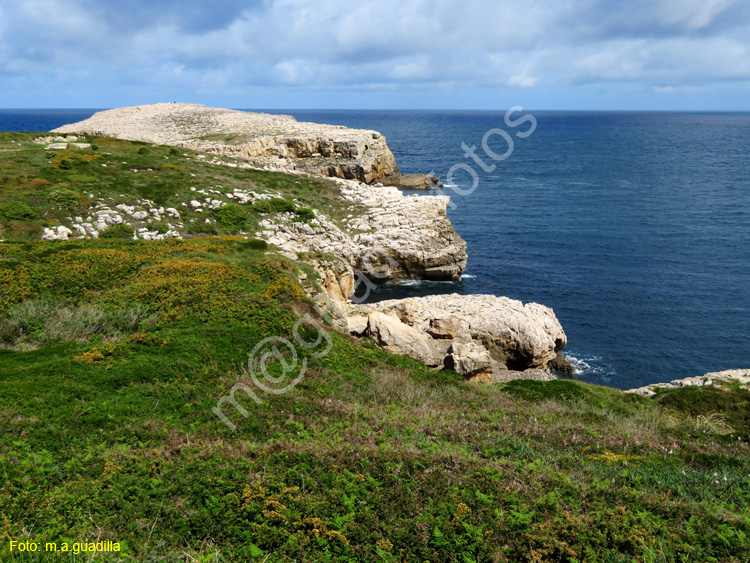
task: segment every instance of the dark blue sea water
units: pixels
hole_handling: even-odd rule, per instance
[[[470,259],[463,281],[454,283],[409,283],[381,288],[376,299],[439,292],[490,293],[549,305],[554,309],[569,338],[567,352],[590,366],[576,377],[594,383],[624,388],[750,365],[750,113],[532,112],[539,126],[529,138],[515,137],[516,131],[529,129],[527,123],[515,129],[504,124],[504,112],[326,111],[282,111],[300,119],[382,131],[404,172],[434,172],[444,180],[451,166],[464,162],[477,172],[480,184],[470,195],[451,193],[456,207],[448,212],[453,224],[468,243]],[[94,110],[49,110],[28,112],[1,110],[0,130],[25,129],[44,130],[89,116]],[[496,127],[514,135],[514,151],[508,159],[497,163],[483,154],[482,135]],[[488,173],[465,156],[460,143],[477,146],[477,155],[497,168]],[[466,173],[455,175],[457,190],[466,191],[473,181]],[[489,144],[498,153],[506,152],[507,144],[495,134]]]

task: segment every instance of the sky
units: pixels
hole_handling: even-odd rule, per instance
[[[195,0],[0,0],[0,108],[104,108],[172,101],[199,103],[211,106],[256,109],[503,109],[517,105],[532,109],[651,110],[750,110],[750,1],[744,0]]]

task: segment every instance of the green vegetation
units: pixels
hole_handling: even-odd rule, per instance
[[[34,219],[38,216],[34,209],[22,202],[13,201],[0,206],[0,217],[6,220],[28,221]]]
[[[67,209],[74,209],[80,202],[80,195],[73,190],[61,188],[61,189],[52,190],[49,194],[50,201],[55,204]]]
[[[74,213],[86,214],[96,199],[115,205],[148,196],[155,204],[179,208],[189,233],[217,235],[242,227],[250,232],[262,214],[289,212],[299,221],[312,221],[316,208],[335,218],[354,212],[339,202],[337,188],[329,182],[207,164],[185,150],[97,138],[98,150],[45,151],[29,134],[1,133],[0,142],[0,260],[0,560],[21,563],[56,561],[223,562],[337,561],[342,562],[741,562],[750,557],[750,390],[689,388],[663,391],[651,399],[572,381],[517,381],[499,387],[467,383],[454,372],[438,371],[334,331],[318,318],[331,343],[311,325],[296,323],[314,310],[298,279],[316,277],[309,265],[282,257],[263,241],[242,236],[201,236],[190,240],[134,241],[132,231],[114,225],[98,239],[69,242],[38,241],[40,230]],[[249,206],[232,203],[216,211],[216,224],[180,204],[212,186],[274,194]],[[118,541],[121,553],[89,555],[9,552],[10,540],[40,542]],[[292,348],[265,349],[269,379],[248,370],[248,355],[269,338],[285,338]],[[211,410],[240,382],[259,399],[239,390],[234,395],[247,417],[228,402],[220,403],[233,431]],[[267,393],[258,384],[290,388],[284,393]],[[154,221],[149,228],[162,232],[170,225]]]
[[[232,203],[219,208],[216,212],[217,221],[222,225],[226,227],[241,227],[247,221],[248,213],[245,208],[237,204]]]
[[[342,205],[339,186],[324,178],[316,179],[257,170],[250,170],[212,164],[190,150],[98,137],[84,137],[78,140],[92,144],[90,149],[45,150],[44,144],[36,144],[31,141],[42,134],[0,132],[0,238],[34,240],[40,238],[43,228],[63,224],[70,227],[67,217],[78,215],[84,217],[90,213],[92,203],[101,202],[113,207],[119,204],[136,205],[138,201],[149,200],[152,207],[173,207],[180,210],[185,234],[230,234],[239,228],[237,223],[213,225],[210,229],[196,226],[194,222],[205,223],[205,215],[181,204],[196,198],[199,190],[213,190],[210,195],[227,203],[232,200],[221,195],[237,190],[266,194],[273,198],[242,206],[249,218],[240,227],[251,234],[260,220],[266,213],[297,212],[298,220],[310,221],[307,209],[318,209],[340,226],[347,215],[356,215],[362,211],[358,204]]]
[[[315,215],[313,210],[309,208],[300,208],[295,211],[295,215],[297,220],[303,222],[307,222],[311,221],[315,219]]]
[[[295,206],[293,202],[289,200],[281,198],[272,198],[269,202],[272,211],[281,212],[295,212]]]
[[[102,231],[99,236],[104,239],[133,239],[134,229],[127,224],[121,223],[112,226]]]
[[[263,242],[233,237],[161,242],[117,241],[0,243],[0,463],[0,558],[4,561],[92,561],[91,556],[9,554],[9,539],[42,542],[117,540],[124,552],[95,557],[103,561],[609,561],[743,561],[750,552],[750,462],[747,455],[750,422],[741,415],[749,397],[745,390],[682,389],[663,392],[654,400],[570,381],[510,383],[503,387],[468,384],[453,372],[440,372],[331,331],[330,351],[294,344],[299,363],[306,361],[305,377],[285,394],[263,393],[246,371],[248,354],[267,336],[293,337],[296,318],[312,310],[297,282],[299,265],[269,252]],[[240,391],[236,395],[248,418],[226,403],[223,412],[237,428],[232,433],[211,410],[239,381],[250,386],[260,403]],[[317,330],[306,325],[300,332],[305,342],[316,342]],[[293,378],[274,361],[269,369],[287,383]]]

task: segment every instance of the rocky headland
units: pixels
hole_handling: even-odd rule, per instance
[[[339,330],[361,337],[369,337],[386,349],[415,358],[432,367],[454,369],[473,381],[498,382],[518,378],[555,379],[550,370],[565,372],[569,365],[560,353],[567,338],[552,310],[542,305],[487,295],[443,295],[384,302],[366,305],[351,302],[357,283],[373,284],[401,279],[458,280],[467,263],[466,244],[454,230],[446,214],[449,197],[406,196],[397,186],[401,175],[381,133],[335,126],[296,122],[292,117],[243,112],[188,104],[159,104],[102,111],[84,121],[58,128],[53,132],[64,135],[85,134],[188,148],[213,164],[327,176],[338,185],[341,203],[359,209],[338,222],[315,209],[313,221],[297,221],[292,213],[281,213],[262,220],[255,234],[288,256],[311,264],[319,276],[315,281],[303,275],[302,283],[323,315]],[[103,206],[93,211],[91,221],[48,230],[45,238],[66,238],[75,232],[80,238],[93,235],[110,224],[135,221],[136,239],[156,236],[137,222],[168,217],[176,223],[167,236],[181,237],[180,209],[160,209],[145,200],[134,205]],[[194,189],[195,199],[181,203],[186,211],[215,210],[231,203],[252,204],[270,195],[248,190],[213,188]],[[437,178],[417,175],[403,176],[403,185],[415,189],[439,185]],[[40,143],[72,142],[71,137],[39,138]],[[226,157],[240,161],[227,163]]]
[[[182,147],[202,152],[245,160],[265,169],[283,171],[299,171],[333,177],[356,180],[366,183],[381,182],[388,185],[416,189],[439,187],[439,182],[434,176],[415,174],[402,176],[384,136],[376,131],[352,129],[342,126],[300,122],[291,116],[249,112],[181,103],[164,103],[151,105],[118,108],[99,112],[86,120],[54,129],[55,133],[80,133]]]

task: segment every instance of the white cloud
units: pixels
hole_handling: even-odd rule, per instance
[[[750,80],[750,5],[744,0],[529,0],[520,3],[514,0],[314,0],[214,0],[210,10],[202,0],[135,0],[125,3],[101,3],[96,0],[0,0],[0,73],[27,74],[23,83],[54,86],[55,79],[67,83],[75,77],[97,76],[102,86],[116,90],[123,81],[143,88],[170,80],[187,89],[225,89],[237,91],[256,86],[378,90],[421,89],[459,90],[508,87],[532,90],[546,87],[598,83],[629,83],[652,91]]]
[[[535,86],[539,81],[542,78],[538,76],[534,77],[523,75],[516,75],[509,78],[507,82],[507,85],[512,87],[531,88]]]

